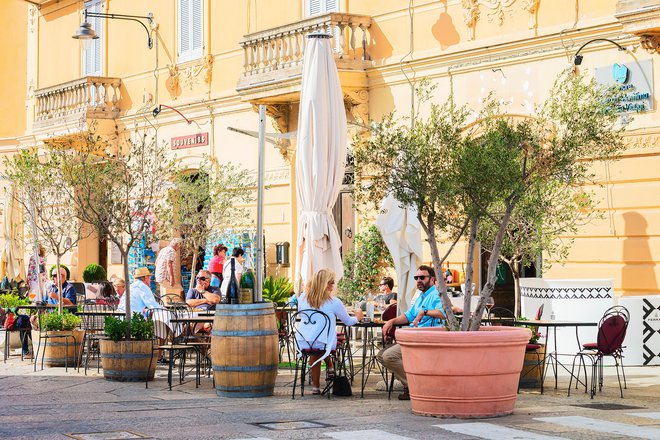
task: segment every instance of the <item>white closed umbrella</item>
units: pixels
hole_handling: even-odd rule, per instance
[[[414,277],[417,268],[422,260],[421,226],[417,217],[417,208],[409,207],[401,208],[400,203],[392,195],[388,195],[382,202],[380,212],[376,220],[376,225],[380,232],[382,237],[392,256],[397,276],[398,290],[397,303],[399,313],[406,312],[412,303],[412,299],[416,289],[416,283]]]
[[[304,53],[296,160],[296,180],[298,215],[296,274],[296,284],[302,282],[303,287],[316,271],[326,268],[334,270],[338,279],[342,277],[343,267],[340,254],[341,240],[331,211],[338,196],[344,174],[347,124],[340,82],[330,43],[330,34],[311,34],[308,38]]]
[[[14,197],[14,188],[13,186],[5,190],[3,229],[5,242],[0,259],[0,279],[3,279],[5,276],[11,280],[25,280],[25,274],[24,259],[20,231],[22,224],[18,210],[18,203]]]

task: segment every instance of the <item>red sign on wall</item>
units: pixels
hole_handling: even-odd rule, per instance
[[[171,138],[171,149],[182,149],[195,147],[202,146],[207,146],[209,143],[209,133],[207,132],[197,134],[175,137]]]

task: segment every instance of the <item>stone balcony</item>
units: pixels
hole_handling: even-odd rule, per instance
[[[121,98],[120,90],[121,82],[119,78],[89,76],[65,83],[41,89],[35,90],[34,119],[33,129],[37,131],[44,130],[56,130],[66,127],[70,129],[82,128],[89,120],[106,119],[115,119],[120,113],[119,102]]]
[[[619,0],[617,3],[615,17],[620,21],[623,26],[623,32],[637,36],[640,41],[640,45],[647,51],[652,54],[660,53],[660,3],[656,0]]]
[[[244,101],[266,103],[294,102],[299,100],[304,50],[307,35],[316,32],[326,32],[334,35],[333,46],[341,83],[343,88],[362,89],[366,86],[366,69],[371,66],[369,53],[371,17],[364,15],[333,13],[328,13],[279,27],[247,35],[240,42],[244,52],[244,67],[236,89]]]

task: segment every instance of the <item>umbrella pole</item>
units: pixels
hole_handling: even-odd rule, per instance
[[[44,297],[41,284],[40,267],[40,258],[38,242],[38,234],[35,221],[35,209],[33,201],[33,191],[30,187],[28,193],[30,198],[29,202],[30,212],[33,240],[33,249],[35,261],[35,268],[38,292],[35,298],[35,302],[43,301]],[[29,290],[29,284],[28,287]]]
[[[256,254],[256,273],[255,302],[262,302],[262,291],[264,275],[263,240],[263,204],[265,161],[265,105],[259,104],[259,111],[258,166],[258,183],[257,206],[257,221]]]

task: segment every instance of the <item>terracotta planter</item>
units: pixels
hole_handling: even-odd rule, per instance
[[[513,412],[517,394],[517,387],[525,353],[525,348],[532,332],[525,328],[491,326],[482,328],[477,332],[450,332],[441,327],[425,329],[401,329],[396,331],[396,338],[402,349],[403,361],[409,385],[413,413],[441,417],[474,418],[503,416]]]

